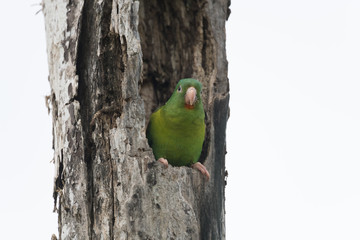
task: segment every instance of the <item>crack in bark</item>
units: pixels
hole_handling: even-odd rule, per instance
[[[90,222],[89,231],[91,235],[90,239],[99,237],[98,233],[94,229],[99,224],[95,211],[100,211],[110,218],[108,233],[110,240],[114,238],[113,230],[114,222],[114,193],[113,161],[109,155],[109,149],[105,152],[98,152],[96,145],[100,143],[92,137],[92,133],[96,131],[95,120],[101,118],[106,123],[110,117],[110,125],[102,124],[101,129],[104,142],[110,139],[103,134],[108,130],[102,129],[116,126],[115,120],[111,120],[120,116],[122,111],[121,102],[121,80],[126,67],[125,65],[126,57],[123,53],[126,47],[121,44],[119,34],[110,31],[112,4],[111,0],[103,1],[99,7],[98,2],[93,0],[87,0],[84,4],[82,16],[77,62],[77,73],[79,76],[79,86],[77,95],[80,102],[80,112],[83,129],[85,142],[84,150],[88,176],[88,206],[90,214]],[[99,202],[103,202],[102,196],[98,196],[96,192],[101,186],[105,187],[103,191],[110,192],[109,197],[109,202],[112,206],[110,212],[104,213],[110,209],[102,209],[102,205],[98,205]],[[99,182],[95,179],[99,172],[105,171],[109,166],[110,175],[106,174],[102,177],[102,185],[98,186]],[[103,157],[109,161],[110,165],[95,162]],[[107,182],[111,184],[108,186],[103,186]],[[100,28],[100,32],[96,29]],[[106,145],[110,145],[107,141]]]
[[[93,33],[92,28],[95,24],[96,13],[93,11],[94,0],[88,0],[84,2],[81,17],[80,32],[76,62],[76,72],[79,77],[79,83],[77,96],[80,103],[80,112],[82,128],[84,135],[84,160],[86,164],[87,172],[87,180],[88,184],[87,193],[88,206],[83,206],[88,208],[90,224],[88,227],[89,239],[92,240],[93,221],[94,217],[93,204],[93,177],[92,173],[93,145],[89,129],[90,118],[92,110],[91,102],[92,98],[92,93],[90,87],[93,76],[88,76],[91,72],[92,62],[94,59],[94,55],[93,51],[98,48]]]
[[[56,207],[58,196],[58,192],[62,190],[64,186],[64,183],[62,178],[63,168],[63,150],[61,150],[61,159],[57,160],[59,161],[59,166],[56,181],[55,179],[54,193],[53,191],[54,204],[54,208],[53,212],[54,212],[58,209]]]

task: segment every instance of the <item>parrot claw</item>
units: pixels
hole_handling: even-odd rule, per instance
[[[168,163],[167,159],[163,158],[159,158],[158,161],[158,162],[162,163],[165,167],[166,168],[168,168]]]
[[[191,166],[191,167],[200,171],[207,179],[208,180],[210,179],[210,175],[205,166],[199,162],[196,163],[192,165]]]

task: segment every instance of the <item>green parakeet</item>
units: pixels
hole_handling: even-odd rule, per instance
[[[150,145],[156,158],[160,162],[167,166],[169,162],[172,166],[191,166],[199,171],[209,179],[209,173],[203,165],[198,160],[201,153],[205,135],[205,126],[204,119],[205,115],[201,99],[201,90],[202,86],[200,82],[194,79],[188,78],[179,81],[172,95],[165,105],[158,109],[151,115],[146,134]]]

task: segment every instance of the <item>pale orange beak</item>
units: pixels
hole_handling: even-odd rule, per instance
[[[197,92],[195,88],[193,87],[189,87],[186,92],[185,97],[185,104],[187,105],[194,106],[195,103],[197,99],[196,94]]]

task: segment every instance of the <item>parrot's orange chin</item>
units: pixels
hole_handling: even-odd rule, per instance
[[[194,109],[194,105],[186,104],[185,103],[185,108],[190,109]]]

